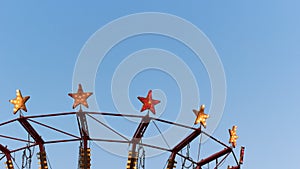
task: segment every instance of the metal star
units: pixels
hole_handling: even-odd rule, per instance
[[[16,98],[13,100],[9,100],[10,103],[14,104],[13,113],[15,114],[20,110],[22,109],[23,110],[26,112],[27,112],[27,109],[25,104],[28,100],[30,97],[31,96],[27,96],[23,98],[20,90],[16,90]]]
[[[195,121],[194,124],[198,124],[200,123],[205,129],[206,127],[206,119],[209,118],[209,115],[208,115],[204,113],[205,105],[201,105],[199,111],[195,110],[193,110],[194,114],[197,116]]]
[[[233,126],[232,129],[229,129],[230,139],[229,140],[229,144],[230,142],[235,149],[236,146],[236,141],[238,138],[238,136],[236,134],[237,126]]]
[[[82,86],[80,83],[78,89],[77,93],[69,93],[68,95],[74,99],[74,103],[72,108],[74,109],[75,108],[79,105],[82,105],[86,107],[87,109],[88,107],[87,98],[93,94],[92,92],[83,92]]]
[[[156,113],[155,110],[154,106],[159,103],[161,102],[158,100],[153,100],[152,97],[152,90],[149,90],[149,91],[146,98],[142,97],[137,97],[143,104],[142,108],[141,108],[140,112],[143,112],[145,110],[149,110],[154,114]]]

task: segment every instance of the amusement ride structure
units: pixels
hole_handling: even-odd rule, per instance
[[[37,154],[40,169],[47,169],[52,167],[48,165],[48,158],[46,148],[47,144],[56,144],[66,142],[78,142],[79,146],[79,150],[78,169],[89,169],[94,167],[91,164],[91,149],[89,146],[89,141],[111,142],[121,144],[129,144],[130,148],[128,154],[128,160],[124,162],[124,168],[129,169],[145,169],[145,151],[140,151],[140,147],[144,146],[149,148],[156,149],[170,153],[170,155],[166,162],[164,169],[171,169],[176,168],[177,158],[182,158],[183,160],[181,168],[202,169],[210,163],[214,163],[212,168],[217,169],[223,164],[226,158],[231,154],[235,162],[234,166],[228,165],[227,169],[240,169],[243,162],[245,148],[241,146],[239,158],[238,160],[234,152],[238,137],[236,133],[237,126],[233,126],[229,131],[229,145],[225,144],[201,129],[206,127],[206,121],[210,116],[204,112],[205,106],[201,105],[199,110],[193,110],[196,116],[195,125],[200,124],[197,128],[149,116],[150,112],[155,114],[155,105],[161,101],[152,99],[152,93],[151,89],[146,97],[138,97],[142,104],[141,112],[147,110],[148,112],[145,116],[100,112],[88,112],[82,110],[82,106],[88,108],[87,98],[94,93],[88,92],[84,92],[80,83],[77,93],[69,93],[68,95],[74,99],[73,110],[79,106],[79,111],[28,116],[24,116],[22,111],[27,112],[26,103],[30,97],[29,96],[23,97],[20,90],[16,90],[16,98],[9,101],[14,105],[13,112],[15,114],[19,112],[20,116],[17,118],[1,123],[0,128],[13,123],[19,123],[22,128],[28,133],[28,140],[0,133],[0,138],[19,142],[24,146],[16,147],[10,147],[0,142],[0,147],[1,155],[0,160],[6,160],[5,167],[9,169],[22,168],[30,168],[31,164],[28,166],[23,166],[24,160],[20,168],[12,154],[14,153],[37,147],[39,152]],[[170,148],[166,148],[149,144],[142,143],[143,136],[151,122],[160,122],[169,125],[173,125],[190,130],[190,134],[182,140],[179,140],[177,145]],[[188,153],[185,155],[180,151],[185,148],[190,149],[190,143],[201,135],[205,135],[225,148],[213,154],[198,161],[193,160]],[[140,122],[131,138],[126,138],[120,133],[96,118],[95,116],[109,116],[115,118],[121,118],[128,117],[140,119]],[[79,135],[73,134],[50,125],[40,122],[39,119],[48,118],[58,118],[62,116],[75,116],[76,120],[73,125],[79,127]],[[115,140],[104,138],[92,138],[89,133],[89,128],[87,121],[87,116],[99,124],[110,130],[124,139],[122,140]],[[33,124],[41,126],[71,138],[67,139],[46,140],[35,128]],[[190,165],[186,166],[184,162],[189,162]],[[164,139],[163,134],[161,134]]]

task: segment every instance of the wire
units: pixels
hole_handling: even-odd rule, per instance
[[[28,143],[26,148],[24,149],[22,157],[22,169],[26,168],[25,167],[29,169],[31,169],[32,157],[34,153],[34,147],[32,152],[32,149],[31,151],[30,144],[30,136],[28,133]],[[27,150],[29,154],[28,155],[26,154]]]
[[[129,139],[128,139],[124,136],[112,128],[107,125],[96,118],[88,114],[87,115],[100,124],[107,128],[111,131],[118,135],[127,141],[129,141]]]
[[[20,168],[17,163],[16,164],[15,158],[12,157],[12,159],[14,163],[17,167],[19,169],[20,169]],[[14,155],[15,155],[15,154],[14,153]]]
[[[198,155],[197,160],[198,162],[200,158],[201,146],[202,138],[202,134],[200,134],[200,138],[198,148]]]
[[[222,142],[210,135],[203,131],[201,131],[201,132],[213,140],[222,145],[225,147],[229,148],[229,146],[228,146]]]
[[[165,138],[163,134],[155,122],[156,121],[151,121],[153,122],[155,126],[158,130],[162,137],[164,141],[168,147],[170,149],[171,149]]]
[[[168,163],[168,159],[163,168],[164,169],[165,169]]]
[[[138,151],[138,159],[137,163],[138,169],[145,169],[145,151],[142,145],[139,144]],[[143,152],[140,152],[141,151]]]
[[[19,169],[20,169],[20,168],[16,162],[15,159],[15,152],[13,153],[14,155],[14,157],[11,157],[14,163],[17,167]]]
[[[49,165],[50,169],[52,169],[52,167],[49,159],[48,156],[46,157]]]
[[[222,167],[225,162],[227,157],[228,157],[230,153],[227,153],[225,157],[218,163],[214,169],[216,169],[220,167]]]
[[[233,150],[232,152],[232,156],[233,155],[237,165],[239,164],[239,163],[235,154]]]
[[[190,156],[190,150],[189,152],[190,148],[190,144],[187,144],[186,151],[186,159],[185,157],[183,161],[181,157],[182,167],[182,169],[187,168],[188,169],[192,167],[193,165],[193,163],[192,163],[188,165],[186,165],[187,158],[188,160],[192,160],[192,158]],[[182,154],[182,149],[181,152]]]

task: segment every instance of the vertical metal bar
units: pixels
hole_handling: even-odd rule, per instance
[[[147,115],[143,117],[138,127],[137,128],[135,133],[131,141],[132,146],[131,151],[128,156],[127,169],[134,169],[136,168],[137,156],[136,148],[138,143],[139,143],[143,136],[150,122],[151,118],[150,119],[149,114],[147,114]]]

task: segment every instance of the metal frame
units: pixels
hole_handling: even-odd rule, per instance
[[[148,113],[147,115],[142,118],[140,123],[135,132],[132,138],[131,142],[130,142],[132,147],[131,150],[128,155],[127,169],[136,169],[137,157],[138,159],[136,149],[137,144],[139,144],[146,130],[149,125],[151,119],[150,118]]]
[[[14,169],[13,163],[12,162],[11,151],[5,147],[1,144],[0,145],[0,151],[3,152],[7,160],[6,164],[8,169]]]
[[[13,137],[5,135],[0,135],[0,138],[8,139],[31,144],[21,147],[15,147],[10,150],[6,149],[3,149],[4,146],[0,144],[0,150],[7,156],[5,157],[10,157],[11,153],[20,151],[25,149],[29,147],[39,146],[41,152],[45,150],[45,145],[50,144],[54,144],[66,142],[81,142],[86,153],[88,146],[88,141],[91,140],[105,142],[111,142],[123,144],[131,144],[131,151],[136,153],[136,148],[137,144],[143,146],[168,152],[172,153],[171,154],[168,161],[174,161],[177,155],[188,160],[194,164],[197,165],[197,169],[201,169],[201,167],[209,162],[226,155],[225,158],[231,153],[235,154],[234,153],[231,147],[229,147],[215,138],[202,131],[200,127],[196,128],[157,118],[146,116],[124,114],[103,112],[84,112],[80,110],[79,112],[68,112],[48,114],[41,115],[25,116],[20,116],[20,117],[6,122],[0,123],[0,127],[12,123],[19,122],[23,127],[30,135],[34,140],[34,142],[20,138]],[[184,139],[177,145],[173,149],[152,145],[141,143],[141,140],[151,120],[163,123],[170,125],[173,125],[193,131],[192,133]],[[179,153],[185,146],[199,136],[201,134],[205,135],[224,146],[225,146],[225,149],[209,157],[196,162],[185,156]],[[130,140],[93,116],[110,116],[124,118],[122,117],[140,118],[141,121],[134,134]],[[40,122],[35,119],[43,118],[65,116],[74,116],[74,114],[77,118],[77,125],[79,129],[79,135],[67,132]],[[102,138],[90,138],[88,130],[87,117],[89,117],[110,130],[114,133],[122,137],[124,140],[114,140]],[[43,140],[39,134],[32,126],[29,122],[31,122],[67,136],[70,137],[69,139]],[[134,169],[134,161],[131,161],[129,168]],[[234,154],[235,160],[236,158]]]

